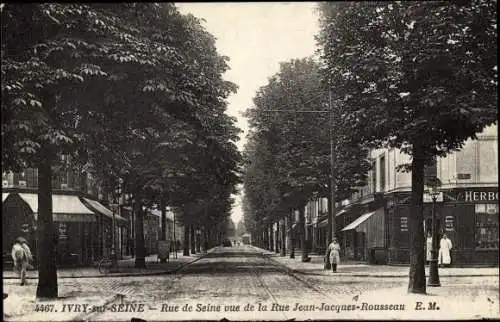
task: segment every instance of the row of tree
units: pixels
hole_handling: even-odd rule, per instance
[[[334,146],[335,163],[336,201],[345,199],[353,192],[353,188],[363,184],[368,168],[368,150],[357,137],[348,132],[341,130],[343,119],[339,109],[331,110],[327,83],[323,82],[320,65],[311,58],[293,60],[282,64],[279,73],[270,78],[269,84],[261,88],[254,99],[254,107],[247,110],[247,115],[251,129],[245,149],[245,186],[244,210],[248,230],[255,232],[257,228],[269,229],[272,224],[280,219],[289,217],[296,209],[299,213],[299,237],[301,246],[306,244],[304,228],[305,216],[304,210],[308,201],[314,198],[330,196],[330,165],[331,159],[329,143],[332,139]],[[301,254],[304,261],[308,256],[306,250]]]
[[[239,181],[239,165],[241,157],[235,144],[239,132],[234,119],[225,114],[227,97],[237,89],[235,85],[222,79],[222,74],[228,69],[227,58],[217,53],[214,37],[205,30],[198,19],[191,15],[181,15],[172,3],[119,3],[48,4],[8,4],[2,7],[2,161],[4,169],[16,171],[29,167],[38,168],[38,212],[39,278],[37,297],[57,297],[57,278],[54,252],[51,192],[52,170],[62,154],[71,156],[72,166],[91,173],[106,187],[132,196],[136,221],[136,267],[144,267],[143,215],[148,207],[160,207],[164,215],[166,205],[174,208],[185,227],[196,227],[203,230],[206,238],[213,240],[227,225],[233,194]]]
[[[299,68],[301,60],[282,65],[281,71],[256,95],[253,108],[248,112],[252,129],[245,151],[246,160],[245,177],[245,221],[249,230],[262,229],[272,221],[284,216],[296,207],[301,207],[310,196],[324,194],[325,183],[319,179],[334,176],[337,190],[346,192],[364,178],[366,148],[381,147],[397,147],[412,157],[412,162],[403,169],[412,171],[412,214],[409,222],[411,247],[409,293],[425,293],[424,246],[423,217],[424,167],[437,156],[443,156],[461,148],[464,142],[497,120],[497,68],[496,1],[475,0],[466,3],[432,2],[340,2],[320,4],[320,32],[317,38],[322,67],[309,67],[308,71]],[[337,150],[333,173],[329,173],[325,160],[328,139],[326,130],[333,129],[334,146]],[[327,114],[283,113],[282,110],[324,110],[326,105],[333,108],[333,120],[324,119]],[[327,90],[331,93],[330,104],[324,103]],[[337,201],[348,195],[341,193],[336,195]],[[274,114],[268,110],[280,110]]]

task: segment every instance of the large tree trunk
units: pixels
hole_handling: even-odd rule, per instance
[[[282,220],[281,228],[280,233],[281,231],[281,249],[280,256],[286,256],[286,232],[285,219]]]
[[[413,155],[411,167],[412,173],[411,213],[409,218],[410,248],[410,267],[408,293],[415,293],[426,294],[426,287],[424,253],[424,244],[423,213],[424,171],[425,160],[422,148],[415,144],[413,146]]]
[[[190,255],[189,250],[189,226],[188,224],[184,224],[184,234],[183,251],[183,256],[188,256]]]
[[[192,223],[190,226],[190,243],[191,253],[194,254],[196,253],[195,240],[195,231],[194,226]]]
[[[308,253],[307,244],[306,246],[305,229],[305,206],[301,205],[299,208],[299,227],[300,241],[300,245],[302,252],[301,261],[305,262],[309,258]]]
[[[268,228],[268,236],[269,234],[268,243],[268,249],[269,251],[273,251],[273,224],[271,223]]]
[[[144,228],[144,213],[142,205],[141,199],[139,196],[134,203],[135,208],[134,210],[136,218],[135,227],[136,238],[135,241],[135,268],[146,268],[145,261],[145,257],[146,249],[145,251]]]
[[[294,215],[295,215],[294,211],[289,213],[289,231],[290,251],[290,258],[295,258],[295,244],[294,227],[293,229],[294,221]]]
[[[276,223],[277,230],[276,231],[274,243],[275,249],[275,253],[279,253],[280,249],[279,243],[280,237],[280,230],[279,219]]]
[[[201,233],[200,227],[198,225],[197,230],[200,230],[200,234],[197,234],[196,237],[197,237],[196,240],[196,249],[197,253],[201,253],[202,234]]]
[[[38,232],[38,274],[39,278],[36,293],[36,298],[58,298],[58,290],[55,243],[57,236],[54,232],[54,227],[52,213],[52,176],[51,159],[46,155],[38,168],[38,216],[37,220]]]
[[[164,198],[162,196],[160,200],[161,216],[161,233],[160,240],[164,240],[163,241],[167,240],[166,236],[167,234],[167,225],[166,214]],[[167,261],[166,258],[162,258],[161,261],[161,262],[165,262]]]
[[[161,235],[160,240],[167,240],[166,236],[167,234],[167,225],[166,214],[164,198],[162,197],[160,200],[161,218]]]

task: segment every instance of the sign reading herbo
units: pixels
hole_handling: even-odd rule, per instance
[[[490,189],[485,188],[481,189],[471,189],[463,190],[459,191],[456,195],[458,201],[471,202],[498,202],[499,200],[498,192],[498,188]]]

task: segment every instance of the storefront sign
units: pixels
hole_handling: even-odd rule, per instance
[[[433,201],[432,197],[433,197],[431,194],[424,192],[423,199],[424,203],[432,203]],[[436,202],[443,202],[443,192],[439,192],[438,194],[434,196],[435,199],[436,197]]]
[[[498,196],[498,192],[490,191],[472,191],[468,190],[470,191],[465,191],[462,193],[458,194],[459,198],[459,200],[462,200],[468,202],[474,202],[493,201],[497,201],[499,200]]]

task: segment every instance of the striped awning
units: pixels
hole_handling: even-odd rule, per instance
[[[60,222],[96,222],[96,213],[84,205],[76,195],[66,195],[52,194],[52,204],[53,220]],[[19,196],[31,207],[36,219],[38,212],[38,194],[32,193],[19,193]]]
[[[318,222],[317,225],[318,228],[326,227],[328,224],[328,216],[326,216]],[[342,210],[336,213],[335,217],[337,217],[344,214],[348,212],[348,210],[346,209],[342,209]]]
[[[372,212],[370,212],[362,215],[345,227],[340,231],[345,231],[354,229],[357,227],[373,215],[376,211]]]
[[[83,197],[83,201],[88,205],[88,207],[96,212],[101,214],[112,219],[113,219],[113,216],[117,221],[124,222],[128,221],[128,220],[122,217],[115,213],[114,213],[103,205],[98,201]]]

